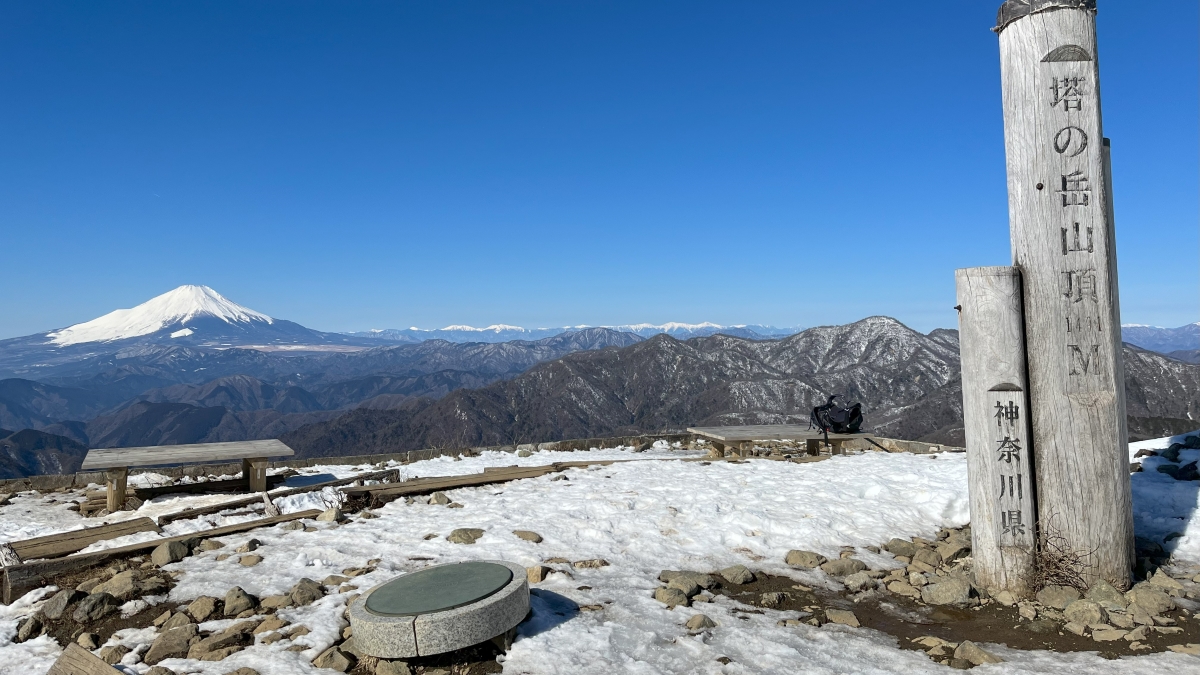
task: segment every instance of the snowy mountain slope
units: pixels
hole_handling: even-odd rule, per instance
[[[438,339],[454,342],[501,342],[513,340],[534,340],[561,334],[586,330],[590,326],[569,326],[554,328],[539,328],[529,329],[517,326],[498,324],[479,329],[468,325],[454,325],[432,330],[413,327],[408,329],[380,329],[347,334],[357,337],[383,339],[401,342],[416,342]],[[708,322],[697,324],[671,322],[664,324],[653,324],[645,323],[602,327],[616,331],[633,334],[646,338],[661,334],[668,334],[680,339],[711,335],[719,333],[752,339],[772,339],[797,333],[800,328],[782,328],[760,325],[726,326]]]
[[[1122,339],[1126,342],[1154,351],[1168,354],[1175,351],[1188,351],[1200,349],[1200,321],[1175,328],[1170,328],[1133,324],[1122,325]]]

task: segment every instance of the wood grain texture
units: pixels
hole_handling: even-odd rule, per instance
[[[1030,455],[1020,272],[1014,267],[987,267],[956,270],[963,394],[964,428],[967,454],[972,533],[973,572],[978,586],[996,591],[1007,590],[1019,597],[1027,597],[1036,591],[1031,584],[1035,552],[1036,505],[1032,488],[1032,464]]]
[[[23,540],[10,542],[10,545],[22,562],[35,559],[59,557],[75,553],[98,541],[108,540],[131,534],[150,531],[162,533],[160,529],[151,518],[143,517],[108,524]]]
[[[1128,588],[1134,556],[1131,498],[1126,449],[1122,371],[1109,184],[1104,167],[1094,12],[1081,9],[1061,9],[1027,16],[1008,25],[999,35],[1013,261],[1022,273],[1032,432],[1040,537],[1059,534],[1068,548],[1087,556],[1083,582],[1104,578],[1119,588]],[[1067,45],[1077,45],[1091,60],[1045,61],[1048,54]]]
[[[105,564],[110,561],[149,551],[164,543],[175,541],[199,540],[241,532],[299,519],[314,518],[322,512],[317,509],[255,520],[167,538],[161,538],[95,552],[27,563],[4,568],[3,603],[9,604],[31,590],[53,583],[56,577]]]
[[[109,468],[209,462],[248,458],[294,456],[294,451],[277,439],[185,445],[98,449],[91,449],[85,458],[80,470],[85,471]]]
[[[87,650],[75,643],[69,643],[60,656],[45,675],[113,675],[120,672]]]

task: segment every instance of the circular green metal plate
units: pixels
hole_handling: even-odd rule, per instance
[[[366,608],[376,614],[390,616],[413,616],[448,610],[474,603],[490,596],[504,588],[513,578],[513,572],[505,566],[482,562],[469,562],[437,566],[402,576],[388,583],[371,593],[366,602]]]

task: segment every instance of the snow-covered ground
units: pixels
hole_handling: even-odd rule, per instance
[[[713,571],[737,563],[812,585],[834,583],[819,572],[793,570],[782,563],[787,550],[800,547],[836,557],[841,547],[877,545],[893,537],[934,536],[940,527],[965,525],[969,518],[965,456],[867,453],[805,464],[764,461],[701,463],[668,460],[697,454],[660,447],[638,455],[626,449],[573,453],[541,452],[524,459],[498,452],[456,461],[444,457],[401,467],[406,476],[465,474],[496,466],[603,458],[638,460],[447,493],[462,509],[398,501],[375,511],[379,518],[353,520],[340,526],[319,522],[315,533],[272,528],[221,538],[232,547],[258,538],[263,563],[243,568],[235,557],[217,562],[218,551],[197,554],[167,568],[184,572],[170,599],[184,602],[201,595],[221,596],[234,585],[260,596],[284,592],[303,576],[317,580],[381,557],[376,572],[351,580],[362,589],[431,564],[500,558],[531,566],[556,556],[573,560],[604,558],[610,566],[555,574],[536,586],[531,598],[534,614],[503,661],[504,672],[528,674],[693,673],[930,673],[947,671],[922,653],[897,649],[895,638],[874,631],[834,625],[782,627],[775,624],[797,613],[774,611],[736,616],[727,597],[702,607],[668,609],[650,597],[662,569]],[[162,663],[180,673],[222,674],[247,665],[266,675],[322,672],[309,663],[341,633],[345,594],[334,593],[307,607],[281,610],[280,615],[313,631],[296,641],[310,646],[306,652],[285,652],[288,642],[254,646],[216,663],[175,659]],[[979,667],[978,673],[1200,673],[1199,658],[1171,653],[1106,660],[1093,653],[1061,654],[988,646],[1007,662]],[[1200,562],[1200,525],[1192,524],[1197,489],[1183,490],[1153,470],[1133,475],[1138,535],[1175,532],[1176,556]],[[60,650],[48,637],[11,645],[18,619],[35,610],[38,592],[0,610],[0,673],[44,673]],[[65,507],[42,505],[40,498],[24,497],[0,511],[3,532],[67,525]],[[483,528],[486,534],[474,545],[451,544],[444,538],[453,528]],[[719,626],[695,637],[682,624],[701,610]],[[281,499],[286,511],[323,506],[318,494]],[[899,566],[888,554],[872,554],[861,547],[857,556],[876,567]],[[153,631],[140,630],[121,635],[128,646],[148,643]],[[518,529],[537,531],[545,540],[536,545],[511,534]],[[351,475],[350,467],[314,467],[313,474]],[[130,654],[126,671],[139,674],[147,669]],[[172,505],[176,509],[211,497],[187,497]],[[593,611],[571,611],[573,605],[601,607]],[[175,527],[200,528],[194,522],[169,525]],[[1166,448],[1166,438],[1149,445]]]

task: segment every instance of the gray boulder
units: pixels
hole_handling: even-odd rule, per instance
[[[1036,600],[1045,606],[1060,610],[1063,610],[1074,601],[1080,599],[1081,595],[1077,589],[1067,586],[1059,586],[1052,585],[1042,588],[1036,595]]]
[[[971,584],[964,579],[953,577],[939,583],[930,584],[921,588],[921,598],[926,604],[937,605],[967,605],[970,600]]]
[[[151,561],[156,566],[161,567],[181,560],[188,555],[189,551],[187,545],[180,541],[170,541],[156,547],[151,554]]]
[[[785,557],[785,563],[793,567],[804,568],[816,568],[827,562],[827,558],[815,552],[800,550],[790,550]]]
[[[1097,602],[1086,599],[1081,599],[1073,602],[1064,609],[1064,616],[1068,621],[1087,626],[1106,623],[1108,619],[1107,613]]]
[[[1128,606],[1128,602],[1123,594],[1106,581],[1100,580],[1093,584],[1086,594],[1086,598],[1095,602],[1105,609],[1123,611]]]
[[[955,650],[953,658],[965,660],[976,666],[988,663],[999,663],[1004,660],[979,647],[970,641],[962,641]]]
[[[324,592],[321,585],[309,578],[303,578],[295,584],[289,592],[289,596],[293,604],[298,607],[309,605],[324,596]]]
[[[19,643],[27,641],[40,635],[45,632],[45,628],[42,615],[35,613],[24,620],[20,623],[15,637],[14,642]]]
[[[46,602],[41,611],[47,618],[54,620],[60,619],[69,607],[83,598],[87,597],[87,594],[74,589],[65,589],[59,591]]]
[[[183,658],[187,655],[191,640],[198,635],[198,628],[196,624],[190,623],[183,626],[171,629],[163,633],[156,638],[149,649],[143,657],[143,661],[150,666],[169,658]]]
[[[84,624],[97,621],[117,611],[122,602],[108,593],[94,593],[79,601],[72,615],[73,619],[78,623]]]
[[[918,546],[910,541],[897,538],[893,538],[888,543],[883,546],[884,549],[896,556],[904,556],[911,559],[916,553]]]
[[[874,588],[875,581],[865,570],[848,575],[842,581],[851,592],[858,592],[867,589]]]
[[[234,587],[227,592],[224,599],[224,615],[227,617],[234,617],[247,610],[253,609],[256,604],[256,598],[249,594],[239,587]]]
[[[820,568],[829,575],[839,577],[844,577],[867,569],[866,564],[854,558],[840,558],[840,559],[828,561],[820,565]]]
[[[739,564],[723,569],[719,573],[725,580],[732,584],[741,585],[754,582],[756,578],[754,574],[747,568],[743,565]]]
[[[1144,581],[1136,585],[1126,596],[1131,602],[1141,608],[1147,613],[1152,616],[1174,609],[1174,602],[1169,595]]]
[[[203,622],[212,617],[217,608],[218,599],[210,596],[199,596],[186,607],[188,614],[198,622]]]
[[[654,591],[654,599],[670,607],[679,606],[688,606],[688,596],[682,591],[676,588],[664,587],[660,587]]]
[[[460,528],[452,531],[447,537],[448,542],[460,544],[473,544],[484,535],[484,530],[477,528]]]

